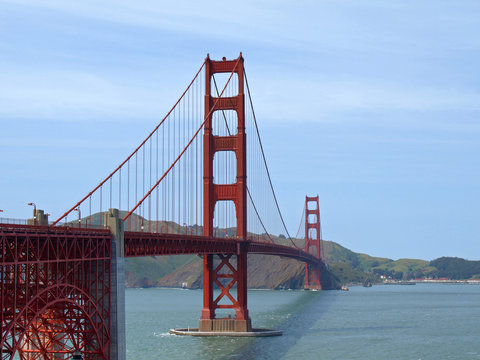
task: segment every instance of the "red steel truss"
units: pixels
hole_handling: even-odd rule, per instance
[[[16,353],[21,359],[44,359],[48,353],[49,358],[70,359],[75,350],[80,350],[85,359],[109,359],[110,299],[110,277],[111,235],[109,230],[87,229],[0,224],[0,285],[2,310],[0,317],[2,328],[0,348],[0,359],[12,359]],[[266,254],[284,256],[307,262],[316,268],[320,262],[318,258],[299,249],[271,243],[260,243],[238,239],[217,238],[204,236],[135,232],[125,232],[125,257],[204,253],[206,257],[219,253],[220,262],[211,270],[215,275],[214,282],[220,289],[220,296],[212,300],[216,309],[239,307],[239,300],[231,295],[230,291],[237,281],[235,273],[247,264],[236,264],[232,257],[240,252],[255,254]],[[225,305],[219,302],[223,297],[228,298],[232,304]]]
[[[187,254],[237,254],[241,246],[250,254],[261,254],[283,256],[309,263],[313,266],[317,266],[320,260],[313,255],[299,249],[278,244],[246,241],[240,239],[208,237],[202,236],[173,234],[136,232],[125,231],[124,235],[125,247],[125,257],[153,256]]]
[[[0,273],[1,309],[0,320],[1,324],[0,359],[12,359],[15,355],[22,359],[70,359],[75,351],[80,349],[84,359],[109,359],[110,345],[110,262],[111,236],[108,230],[87,230],[33,226],[0,224]]]
[[[151,233],[150,216],[148,222],[148,232],[124,231],[124,253],[126,257],[184,254],[203,254],[204,272],[204,302],[199,327],[200,331],[252,331],[247,304],[247,253],[290,257],[306,263],[306,287],[320,289],[321,248],[318,197],[306,197],[305,250],[271,243],[251,241],[247,233],[247,184],[245,116],[244,73],[242,54],[234,60],[213,61],[207,56],[204,64],[176,104],[158,126],[126,160],[91,192],[55,222],[53,226],[73,211],[78,211],[78,226],[82,226],[80,205],[99,190],[101,204],[103,184],[110,180],[110,205],[112,201],[112,177],[117,173],[121,184],[121,166],[127,166],[127,184],[130,184],[129,162],[143,146],[143,157],[148,140],[150,145],[150,165],[152,161],[152,137],[162,124],[175,109],[205,66],[205,118],[195,134],[156,183],[124,218],[128,218],[156,188],[187,150],[203,127],[203,236],[179,234]],[[112,307],[112,233],[107,229],[38,226],[36,215],[32,225],[20,225],[0,224],[0,297],[1,315],[0,360],[19,358],[23,360],[40,359],[71,359],[74,352],[80,351],[84,359],[108,359],[115,354],[110,347],[116,338],[111,335],[111,315],[117,307]],[[218,201],[231,201],[235,204],[236,222],[236,238],[215,238],[213,226],[215,206]],[[236,182],[232,184],[215,184],[213,180],[213,163],[215,154],[221,151],[234,152],[236,159]],[[238,126],[234,136],[213,136],[212,120],[214,111],[235,110]],[[230,80],[235,73],[238,79],[238,94],[234,96],[212,96],[211,83],[213,75],[218,73],[230,73]],[[235,311],[235,319],[216,319],[216,309],[231,309]],[[220,289],[219,295],[214,297],[214,285]],[[316,203],[316,209],[307,208],[311,202]],[[310,222],[309,215],[316,217]],[[236,293],[230,292],[236,286]]]
[[[306,196],[305,205],[305,251],[310,254],[314,254],[317,259],[321,259],[320,221],[319,202],[318,194],[316,197],[310,197]],[[306,263],[305,268],[305,289],[321,289],[320,262],[319,262],[313,266],[310,264]]]

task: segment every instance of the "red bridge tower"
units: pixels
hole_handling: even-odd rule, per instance
[[[205,66],[206,76],[204,142],[204,224],[203,235],[213,237],[213,223],[215,204],[219,201],[233,201],[236,210],[237,230],[237,238],[246,241],[238,243],[236,255],[236,264],[231,262],[233,254],[218,254],[221,263],[214,267],[214,254],[204,254],[204,278],[203,282],[204,300],[202,314],[199,323],[199,331],[232,331],[243,332],[252,330],[247,307],[247,226],[246,153],[244,78],[244,62],[241,53],[237,60],[212,61],[207,55]],[[230,184],[213,184],[213,162],[215,153],[220,151],[233,151],[236,156],[236,183]],[[214,111],[233,110],[237,113],[238,129],[237,134],[229,136],[213,136],[212,121]],[[238,77],[238,92],[236,96],[219,98],[212,96],[211,91],[212,76],[217,73],[236,73]],[[235,319],[215,319],[215,309],[235,309]],[[216,283],[222,292],[215,299],[213,288]],[[237,288],[236,298],[229,292],[235,284]],[[225,297],[229,299],[230,304],[219,304]],[[227,285],[224,279],[230,279]]]
[[[320,222],[319,201],[319,195],[315,197],[310,197],[306,196],[305,205],[305,251],[316,256],[317,258],[321,258]],[[320,265],[313,267],[307,263],[305,263],[305,289],[312,289],[321,290],[321,276]]]

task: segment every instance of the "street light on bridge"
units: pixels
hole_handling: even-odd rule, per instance
[[[73,210],[78,212],[78,225],[80,229],[81,227],[81,211],[79,207],[78,207]]]
[[[32,202],[31,202],[26,205],[33,206],[34,208],[34,212],[33,216],[34,214],[33,220],[34,218],[34,225],[38,224],[37,223],[37,219],[36,204]]]

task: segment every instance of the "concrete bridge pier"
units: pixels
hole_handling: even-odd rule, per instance
[[[112,236],[111,273],[111,331],[110,360],[126,360],[126,344],[125,321],[125,269],[124,246],[124,221],[120,218],[118,209],[109,209],[104,218],[104,225],[110,229]]]

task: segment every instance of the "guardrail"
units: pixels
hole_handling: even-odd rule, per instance
[[[25,219],[4,218],[0,218],[0,224],[5,224],[22,225],[27,225],[27,220]]]

